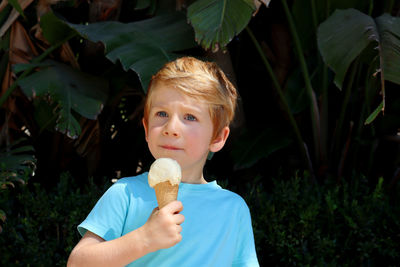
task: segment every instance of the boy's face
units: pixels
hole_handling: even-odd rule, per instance
[[[148,124],[144,123],[146,138],[150,151],[155,158],[168,157],[177,160],[181,166],[184,179],[186,174],[186,176],[197,176],[189,178],[196,178],[202,175],[203,167],[207,158],[209,151],[216,152],[222,148],[229,133],[229,128],[224,129],[221,135],[212,141],[213,129],[213,124],[209,112],[208,105],[201,101],[191,98],[175,89],[169,87],[159,82],[153,90],[150,108],[149,109]]]

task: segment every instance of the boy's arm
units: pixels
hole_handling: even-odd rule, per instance
[[[181,241],[181,237],[180,233],[182,229],[180,225],[184,220],[183,214],[179,214],[183,207],[180,201],[175,201],[170,203],[162,209],[154,209],[147,222],[141,227],[125,235],[110,241],[106,241],[102,238],[92,232],[88,231],[72,251],[68,261],[68,266],[124,266],[137,259],[151,252],[164,248],[170,247]]]

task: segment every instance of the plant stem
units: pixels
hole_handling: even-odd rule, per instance
[[[328,84],[328,69],[326,65],[322,61],[322,88],[321,93],[322,97],[321,110],[321,155],[322,161],[327,161],[327,157],[328,137],[329,131],[328,127],[329,123],[329,105]]]
[[[315,0],[310,0],[311,2],[311,7],[312,15],[313,25],[315,30],[315,34],[318,26],[318,21],[316,9]]]
[[[330,16],[331,12],[330,8],[331,10],[331,0],[327,0],[326,3],[326,18],[328,18]]]
[[[386,12],[390,14],[392,13],[394,6],[394,0],[389,0],[389,6]]]
[[[321,94],[322,98],[321,109],[321,148],[321,156],[323,163],[327,164],[328,160],[328,150],[329,118],[329,108],[328,77],[328,68],[323,60],[318,48],[318,56],[321,60],[322,74]],[[330,13],[330,9],[331,1],[327,0],[326,2],[325,19],[329,18]],[[317,32],[317,28],[315,31]],[[318,47],[318,43],[317,46]]]
[[[328,79],[327,77],[328,73],[328,69],[324,62],[320,53],[319,53],[317,40],[318,24],[317,8],[314,0],[310,0],[311,4],[313,23],[317,48],[318,60],[318,68],[322,69],[321,97],[322,101],[321,105],[320,118],[320,146],[321,160],[321,164],[325,164],[327,160],[327,154],[328,132],[328,126],[329,122],[328,117]],[[327,1],[326,6],[326,12],[325,17],[327,18],[329,15],[330,5],[330,1]]]
[[[333,146],[337,146],[339,151],[339,149],[339,145],[341,137],[344,119],[351,94],[353,86],[355,76],[358,66],[359,59],[357,59],[353,64],[345,92],[345,94],[337,125],[335,132],[336,137]],[[339,152],[334,154],[338,155]]]
[[[373,6],[374,3],[373,2],[375,1],[371,0],[370,0],[369,7],[368,15],[371,16],[372,16]]]
[[[358,125],[356,130],[355,139],[361,139],[362,131],[366,125],[364,123],[367,116],[371,112],[370,108],[371,100],[371,92],[377,93],[373,89],[379,87],[375,84],[377,83],[377,78],[373,76],[374,69],[376,69],[376,65],[374,64],[375,60],[368,67],[365,77],[365,81],[364,85],[365,89],[365,100],[363,101],[362,110],[359,118]],[[356,160],[358,159],[358,155],[360,146],[360,141],[355,142],[353,151],[354,151],[353,161],[351,166],[356,166]],[[369,126],[372,132],[372,136],[375,136],[374,128],[374,124],[372,122]]]
[[[287,5],[286,0],[282,0],[283,7],[289,24],[290,31],[291,31],[296,51],[298,55],[299,60],[305,82],[306,90],[308,94],[311,105],[311,109],[310,107],[314,143],[315,157],[318,162],[321,154],[320,137],[320,123],[318,107],[315,94],[312,87],[310,76],[308,72],[307,65],[304,57],[303,52],[298,34],[295,25],[294,21]]]
[[[246,30],[249,35],[259,54],[267,70],[267,71],[271,78],[273,85],[278,93],[284,111],[288,117],[294,133],[301,154],[303,159],[312,175],[313,172],[310,159],[307,155],[301,135],[300,131],[294,118],[292,114],[289,106],[274,72],[265,55],[260,45],[250,28],[247,25]]]
[[[361,113],[357,130],[357,136],[361,135],[362,128],[364,127],[366,118],[367,118],[370,113],[371,115],[371,100],[373,97],[372,95],[376,94],[376,91],[372,89],[378,88],[378,85],[376,85],[377,79],[378,78],[373,76],[374,71],[377,67],[375,64],[371,63],[368,68],[367,71],[365,79],[365,101],[363,101],[363,105]],[[374,137],[375,134],[374,129],[374,125],[372,122],[369,127],[373,130],[371,133]]]

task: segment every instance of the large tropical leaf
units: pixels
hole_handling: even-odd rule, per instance
[[[340,90],[341,89],[347,71],[350,65],[357,56],[367,47],[369,43],[375,40],[377,38],[371,38],[371,34],[376,33],[377,32],[374,20],[370,17],[354,9],[348,9],[344,10],[336,10],[333,15],[320,25],[317,32],[317,37],[319,49],[326,64],[336,73],[334,81]]]
[[[114,63],[119,60],[125,70],[131,69],[137,73],[144,90],[146,90],[152,75],[156,73],[165,63],[179,57],[175,52],[191,48],[196,45],[194,41],[193,30],[186,22],[186,17],[181,13],[175,13],[154,17],[150,19],[129,23],[122,23],[114,21],[101,22],[85,25],[67,24],[72,28],[77,31],[80,35],[94,42],[104,42],[106,57]]]
[[[105,79],[87,74],[71,68],[63,64],[51,60],[47,60],[37,66],[42,66],[41,70],[18,81],[19,86],[28,97],[43,96],[47,96],[51,102],[56,103],[58,107],[56,111],[57,114],[56,129],[72,138],[76,138],[80,134],[81,130],[80,126],[73,114],[73,111],[89,119],[96,119],[103,107],[107,97],[108,83]],[[32,67],[34,64],[28,64],[28,67]],[[42,65],[48,65],[45,67]]]
[[[235,169],[241,169],[248,168],[252,166],[262,159],[267,157],[274,152],[278,150],[288,146],[293,141],[286,134],[283,130],[271,127],[261,131],[257,130],[248,130],[243,133],[234,145],[232,152],[232,156],[234,160],[235,164]]]
[[[231,41],[233,37],[241,32],[249,22],[255,9],[254,0],[198,0],[188,7],[188,19],[195,31],[195,37],[198,43],[202,45],[206,49],[213,48],[211,49],[216,50],[220,47],[224,47]]]
[[[379,34],[380,39],[381,63],[381,67],[384,79],[395,83],[400,84],[400,17],[393,17],[387,14],[384,14],[376,19],[377,27]]]
[[[341,89],[347,71],[350,65],[356,57],[360,55],[371,43],[375,42],[377,48],[375,52],[380,57],[380,68],[383,79],[391,81],[400,85],[400,18],[393,17],[387,14],[385,14],[375,19],[354,9],[348,9],[346,10],[336,10],[333,15],[320,25],[318,29],[318,45],[323,58],[327,65],[331,67],[336,74],[335,79],[335,84]]]
[[[320,1],[312,0],[297,0],[293,1],[292,10],[293,17],[295,21],[297,30],[302,39],[300,39],[302,46],[302,48],[308,50],[313,50],[316,44],[315,39],[316,31],[314,31],[315,27],[327,18],[330,14],[330,12],[339,9],[355,8],[359,10],[367,10],[370,1],[350,0]],[[314,4],[315,12],[313,15],[313,5]],[[314,24],[314,20],[316,20],[315,22],[317,25]]]

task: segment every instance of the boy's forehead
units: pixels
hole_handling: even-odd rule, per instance
[[[152,89],[153,91],[151,95],[151,105],[161,105],[169,103],[175,101],[180,101],[188,103],[189,105],[202,106],[209,106],[207,101],[198,97],[193,96],[186,93],[182,90],[170,85],[166,84],[158,84]]]

